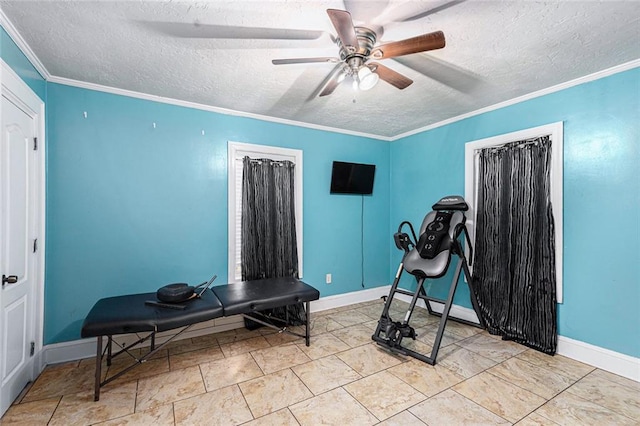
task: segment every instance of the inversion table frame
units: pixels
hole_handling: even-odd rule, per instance
[[[421,261],[417,254],[417,248],[407,235],[396,234],[396,244],[405,251],[403,258],[399,266],[376,329],[372,338],[377,344],[395,353],[416,358],[431,365],[435,365],[446,324],[448,319],[485,329],[485,324],[481,316],[473,287],[472,279],[463,247],[458,238],[463,232],[471,249],[471,246],[464,222],[464,216],[460,210],[466,210],[467,206],[462,197],[455,197],[446,197],[434,206],[434,210],[456,210],[458,215],[457,220],[452,220],[452,225],[448,235],[448,249],[440,253],[438,258],[434,263],[440,262],[439,266],[430,264],[428,260],[424,261],[432,271],[426,271],[415,268],[416,260]],[[427,307],[429,314],[440,316],[436,337],[430,355],[425,355],[402,346],[402,339],[408,337],[416,339],[415,330],[408,324],[418,299],[423,300]],[[463,272],[470,289],[470,295],[472,306],[478,317],[479,323],[449,316],[461,272]],[[458,259],[452,282],[449,289],[448,298],[444,300],[428,296],[424,287],[425,279],[430,278],[439,278],[446,273],[452,255],[456,255]],[[393,322],[389,315],[389,310],[396,293],[412,297],[409,307],[402,321]],[[401,276],[405,268],[405,262],[409,255],[413,256],[412,263],[414,269],[410,272],[417,278],[417,287],[415,291],[409,291],[398,287]],[[445,305],[442,313],[434,312],[429,302],[437,302]],[[435,215],[433,211],[426,216],[421,229],[421,233]],[[454,204],[458,204],[457,208],[446,208],[446,204],[442,205],[443,200],[450,200]]]
[[[90,311],[84,322],[81,333],[82,337],[97,337],[94,400],[99,401],[101,387],[120,377],[127,372],[148,360],[169,343],[198,323],[225,316],[239,315],[282,332],[294,335],[305,339],[305,343],[308,347],[310,343],[309,323],[310,319],[310,301],[320,299],[318,290],[294,278],[276,278],[243,282],[213,287],[203,292],[200,297],[181,304],[184,308],[172,309],[144,304],[148,300],[155,300],[155,293],[138,294],[112,297],[99,300]],[[259,311],[290,305],[304,302],[305,308],[305,335],[288,330],[286,321],[266,316]],[[133,363],[102,381],[102,362],[105,357],[107,366],[111,365],[113,359],[122,354],[127,354],[132,357]],[[129,345],[120,345],[113,340],[113,335],[147,333]],[[180,329],[161,344],[156,345],[156,333],[175,329]],[[137,358],[130,350],[149,340],[149,351]],[[282,327],[272,324],[273,319],[283,323]],[[114,344],[119,348],[114,354]],[[103,348],[105,336],[107,341]]]

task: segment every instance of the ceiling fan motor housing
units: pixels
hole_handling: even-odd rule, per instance
[[[336,42],[338,43],[340,58],[349,65],[349,74],[356,73],[361,66],[367,61],[376,41],[376,33],[370,29],[363,27],[355,27],[356,36],[358,41],[359,46],[345,46],[339,37]]]

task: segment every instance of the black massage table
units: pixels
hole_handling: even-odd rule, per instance
[[[155,353],[194,324],[221,317],[239,314],[261,324],[304,338],[309,347],[309,336],[310,301],[319,299],[319,291],[306,283],[293,278],[274,278],[215,286],[202,292],[199,298],[195,298],[177,305],[183,305],[185,309],[172,309],[165,307],[149,305],[145,302],[157,300],[155,293],[134,294],[101,299],[92,308],[84,321],[81,332],[83,338],[97,337],[95,387],[94,400],[99,401],[100,388],[151,357]],[[274,318],[265,318],[259,311],[291,305],[305,302],[305,334],[301,335],[288,330],[286,324],[281,328],[273,324]],[[107,365],[111,365],[112,358],[125,352],[132,356],[134,363],[106,380],[101,380],[102,360],[106,353]],[[112,352],[113,336],[131,333],[149,333],[128,345],[123,345],[117,353]],[[139,358],[132,355],[128,350],[150,339],[149,352]],[[180,328],[184,327],[160,345],[155,345],[156,333]],[[103,339],[106,335],[107,344],[103,351]]]

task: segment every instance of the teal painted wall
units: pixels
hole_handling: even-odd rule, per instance
[[[35,68],[2,27],[0,27],[0,56],[40,98],[44,101],[46,100],[46,82]]]
[[[0,56],[46,102],[48,135],[47,254],[45,293],[45,344],[77,339],[81,321],[94,301],[104,296],[156,289],[162,283],[173,281],[199,282],[215,271],[226,282],[227,263],[226,140],[296,148],[304,150],[304,280],[319,287],[323,296],[360,290],[360,221],[362,197],[329,195],[330,164],[333,159],[377,164],[375,195],[364,197],[364,248],[366,288],[391,282],[401,255],[392,247],[391,236],[402,219],[418,224],[440,196],[464,192],[464,142],[558,121],[565,122],[564,177],[564,303],[559,306],[559,334],[636,357],[640,356],[640,263],[636,260],[640,247],[640,181],[635,170],[640,162],[640,72],[639,68],[474,117],[391,143],[216,114],[46,83],[6,33],[0,29]],[[461,284],[455,303],[469,307],[467,286]],[[442,294],[450,280],[448,276],[429,285]],[[333,273],[333,285],[324,285],[324,273]],[[607,249],[601,250],[599,241],[607,241]],[[615,225],[602,226],[603,217]]]
[[[559,335],[571,338],[635,357],[640,356],[640,245],[640,179],[637,172],[640,161],[640,68],[631,70],[447,125],[394,142],[391,148],[391,227],[395,228],[403,219],[419,224],[434,202],[444,195],[464,193],[464,143],[471,141],[559,121],[564,121],[564,303],[559,306]],[[468,287],[462,283],[455,303],[470,307]],[[391,274],[395,274],[395,269],[402,255],[395,249],[391,254]],[[450,281],[443,279],[432,284],[440,288]],[[407,278],[402,285],[412,286]]]
[[[364,197],[365,287],[388,285],[389,255],[389,143],[375,140],[219,114],[55,84],[48,84],[48,110],[47,243],[45,305],[45,344],[77,339],[82,321],[94,303],[100,298],[129,293],[154,291],[163,284],[174,282],[199,283],[215,273],[219,276],[217,283],[227,283],[227,140],[303,150],[303,186],[304,280],[318,288],[323,296],[361,290],[361,196],[329,195],[331,166],[333,159],[377,164],[374,195]],[[325,273],[333,273],[333,284],[325,284]]]

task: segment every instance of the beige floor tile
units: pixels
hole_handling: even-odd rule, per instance
[[[535,365],[555,372],[571,379],[575,382],[586,375],[595,370],[595,368],[591,366],[557,354],[553,356],[531,349],[529,349],[515,356],[519,359],[522,359]]]
[[[572,385],[574,381],[564,376],[552,371],[517,358],[512,358],[491,368],[486,371],[502,379],[534,393],[546,399],[550,399]]]
[[[174,426],[174,415],[173,404],[167,404],[154,407],[146,411],[136,413],[121,417],[101,423],[97,423],[101,426],[129,425],[134,426]]]
[[[438,316],[429,314],[428,310],[420,306],[416,306],[413,311],[409,322],[413,322],[417,325],[421,326],[439,321],[441,319]],[[405,313],[406,315],[406,311],[402,311]]]
[[[600,369],[594,369],[589,375],[590,377],[607,380],[629,388],[634,390],[640,392],[640,382],[629,379]]]
[[[417,339],[425,343],[430,346],[434,345],[437,334],[437,328],[420,328],[416,329]],[[445,330],[441,339],[440,348],[444,348],[445,347],[456,343],[464,339],[464,338]]]
[[[298,348],[306,354],[311,359],[317,359],[350,349],[349,346],[344,342],[330,333],[325,333],[320,335],[312,337],[310,344],[308,347],[303,343],[297,344]]]
[[[286,408],[275,412],[259,418],[244,424],[243,426],[298,426],[299,424],[289,409]]]
[[[315,395],[325,392],[332,389],[354,381],[363,377],[334,355],[333,355],[310,362],[293,367],[292,370]]]
[[[169,362],[170,370],[177,370],[205,363],[224,358],[222,351],[218,345],[210,347],[183,353],[172,355],[169,358]]]
[[[452,387],[452,389],[469,399],[488,409],[501,417],[506,419],[512,422],[516,422],[526,416],[547,401],[539,396],[503,380],[486,372],[483,372],[476,376]]]
[[[458,426],[469,425],[467,426],[488,425],[508,425],[512,424],[488,410],[457,393],[451,390],[447,390],[409,409],[409,412],[430,426],[450,426],[454,425]]]
[[[65,395],[61,400],[49,424],[53,426],[83,425],[87,425],[131,414],[134,412],[135,401],[136,397],[136,382],[129,382],[102,392],[99,401],[94,401],[93,389],[87,392]]]
[[[458,383],[462,382],[465,378],[446,368],[439,365],[432,366],[417,360],[410,360],[412,361],[398,365],[387,370],[392,374],[422,393],[428,396],[432,396]]]
[[[71,363],[61,364],[56,366],[46,367],[23,398],[21,402],[27,402],[86,391],[93,390],[95,378],[95,364],[84,364],[80,367],[78,361]]]
[[[202,337],[182,339],[182,340],[173,341],[166,346],[168,351],[169,355],[173,355],[211,347],[215,347],[219,346],[217,340],[214,338],[203,336]]]
[[[483,371],[497,364],[497,362],[487,358],[485,358],[478,354],[456,345],[452,345],[441,349],[437,358],[437,364],[441,365],[466,378],[470,378]]]
[[[297,345],[285,345],[257,350],[250,353],[265,374],[269,374],[286,368],[305,363],[310,361],[310,359]]]
[[[333,308],[329,309],[325,309],[320,311],[311,312],[315,319],[316,318],[329,316],[341,311],[341,309],[339,308]]]
[[[483,330],[480,328],[458,322],[452,320],[448,320],[446,325],[445,330],[451,333],[459,336],[463,338],[467,338],[473,336],[477,334],[482,333]]]
[[[345,327],[347,327],[362,323],[367,322],[373,319],[359,312],[352,310],[346,310],[348,311],[339,312],[330,316],[330,318]]]
[[[153,359],[147,361],[136,365],[136,366],[119,377],[112,383],[115,385],[143,378],[150,377],[160,374],[165,373],[169,371],[169,364],[168,357],[165,358]],[[135,363],[130,359],[121,358],[110,366],[107,371],[107,377],[110,378],[117,374],[125,368]]]
[[[520,426],[555,426],[559,424],[554,422],[553,421],[542,416],[534,412],[529,415],[520,421],[515,425]]]
[[[425,424],[416,417],[406,410],[378,424],[378,426],[425,426]]]
[[[260,349],[266,348],[271,346],[266,339],[262,336],[258,336],[226,344],[221,344],[220,348],[226,357],[230,357],[244,353]]]
[[[640,391],[619,384],[590,374],[583,378],[568,389],[567,392],[597,404],[633,419],[637,419],[640,425]]]
[[[219,346],[219,342],[218,339],[217,334],[207,334],[191,338],[193,345],[200,347],[208,347]]]
[[[372,342],[372,336],[375,331],[375,327],[372,328],[364,324],[359,324],[353,326],[341,328],[341,329],[333,331],[331,334],[338,338],[352,348]]]
[[[363,426],[377,424],[378,420],[350,395],[342,388],[338,388],[289,407],[299,423],[303,426],[330,425],[354,425]]]
[[[264,374],[249,352],[231,357],[218,360],[199,365],[204,380],[205,386],[208,392],[262,376]]]
[[[252,413],[255,418],[269,414],[313,396],[300,379],[295,375],[291,369],[286,369],[242,383],[239,385]]]
[[[0,419],[0,425],[6,426],[11,425],[47,425],[52,416],[62,397],[52,398],[12,405]]]
[[[271,330],[266,328],[261,328],[254,330],[249,330],[245,328],[240,328],[218,333],[213,335],[216,339],[219,345],[223,345],[262,336],[262,330]]]
[[[310,332],[312,337],[320,334],[329,332],[343,328],[343,326],[332,319],[328,316],[317,316],[313,315],[310,321]]]
[[[634,420],[594,403],[567,392],[564,392],[559,395],[545,404],[536,411],[536,413],[546,418],[551,419],[561,425],[573,426],[592,425],[616,425],[614,426],[638,425],[637,419]]]
[[[404,362],[402,358],[390,354],[372,343],[367,345],[357,347],[341,353],[337,354],[340,359],[361,375],[365,376],[370,375],[382,370]]]
[[[141,358],[146,355],[149,351],[149,346],[142,347],[133,349],[129,349],[129,351],[134,357]],[[147,359],[157,359],[164,358],[168,357],[168,349],[164,348],[159,350]],[[117,361],[121,359],[127,358],[132,359],[126,354],[124,353],[120,355],[115,359]],[[93,365],[95,365],[95,358],[93,358]],[[81,363],[85,361],[88,360],[82,360]],[[115,347],[113,352],[116,352]]]
[[[409,303],[403,301],[395,297],[391,303],[390,310],[391,311],[401,312],[404,315],[407,311],[409,307]]]
[[[509,341],[497,340],[483,333],[481,333],[456,343],[459,345],[469,350],[473,351],[486,358],[488,358],[498,362],[502,362],[527,350],[525,346]]]
[[[415,340],[408,338],[402,339],[402,346],[413,351],[426,356],[431,357],[433,350],[433,343],[426,340],[422,340],[418,338]],[[442,343],[439,350],[438,354],[437,359],[439,359],[439,354],[441,353],[442,349],[449,345]]]
[[[361,307],[355,309],[356,311],[369,317],[370,319],[377,320],[380,318],[384,307],[384,304],[381,300],[380,303],[371,304]]]
[[[382,371],[344,386],[344,389],[348,392],[360,403],[380,420],[384,420],[426,399],[426,396],[422,394],[395,376],[385,371]]]
[[[276,346],[286,344],[302,342],[304,343],[304,338],[287,333],[283,332],[274,332],[276,333],[263,334],[264,337],[271,346]],[[305,331],[300,328],[296,327],[291,329],[291,331],[304,335]]]
[[[140,379],[138,383],[138,389],[136,401],[136,412],[145,411],[155,406],[177,401],[201,394],[206,391],[200,370],[198,366],[185,369],[173,371],[147,378]]]
[[[175,425],[237,425],[248,421],[253,418],[241,393],[237,385],[227,387],[179,401],[174,403],[175,419]]]

